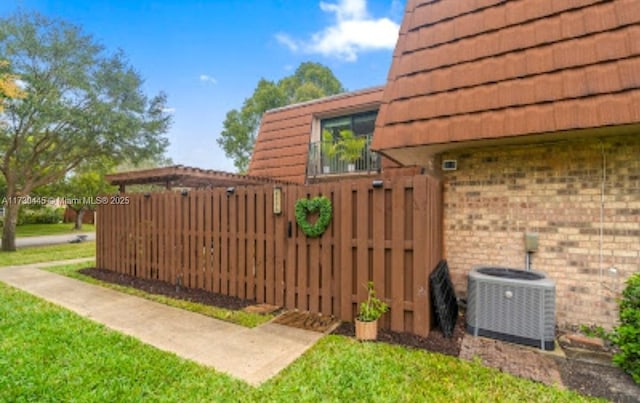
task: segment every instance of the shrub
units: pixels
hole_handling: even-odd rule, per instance
[[[50,207],[34,209],[24,207],[19,209],[18,220],[18,225],[29,224],[50,224],[62,222],[64,214],[64,208],[56,208]]]
[[[620,351],[614,355],[613,361],[617,365],[630,374],[636,383],[640,384],[640,273],[636,273],[629,278],[620,302],[620,325],[614,329],[611,339],[613,343],[617,345]]]

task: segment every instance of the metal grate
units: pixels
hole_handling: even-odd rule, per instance
[[[430,276],[432,302],[437,321],[445,337],[452,337],[458,316],[458,309],[456,295],[450,277],[448,267],[446,260],[442,260]]]
[[[369,148],[372,140],[372,134],[364,136],[366,141],[359,158],[350,164],[338,155],[328,156],[323,153],[322,142],[313,142],[309,144],[309,148],[307,168],[307,176],[311,177],[334,174],[357,173],[375,173],[380,171],[381,167],[381,162],[380,155]]]

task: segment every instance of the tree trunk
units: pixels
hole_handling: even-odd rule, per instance
[[[17,224],[18,216],[19,205],[17,203],[7,202],[5,205],[5,214],[3,231],[2,240],[2,251],[16,251],[16,228]],[[15,199],[10,201],[16,201]]]
[[[82,230],[83,218],[85,212],[85,208],[83,207],[78,210],[74,210],[76,211],[76,215],[75,222],[74,230]]]

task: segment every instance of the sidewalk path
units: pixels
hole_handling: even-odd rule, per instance
[[[323,334],[270,323],[251,329],[147,300],[38,269],[31,265],[0,268],[0,281],[47,300],[163,350],[168,351],[241,379],[255,386],[275,375],[291,363],[323,336]],[[62,262],[52,262],[48,265],[57,265]]]

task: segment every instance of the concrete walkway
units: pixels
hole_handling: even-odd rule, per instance
[[[163,350],[168,351],[243,380],[255,386],[265,381],[286,367],[321,338],[324,334],[269,323],[250,329],[112,290],[41,270],[31,265],[0,268],[0,281],[47,300]]]

